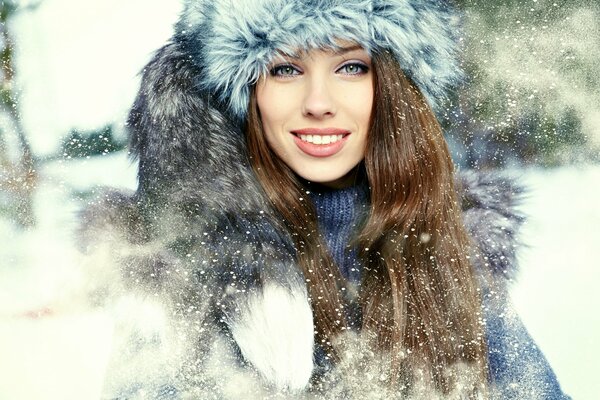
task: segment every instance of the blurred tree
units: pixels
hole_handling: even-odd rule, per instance
[[[33,196],[38,180],[37,170],[47,163],[59,160],[103,155],[126,148],[126,140],[111,124],[92,131],[72,130],[62,141],[60,149],[56,154],[37,158],[32,151],[26,130],[22,122],[19,103],[20,94],[16,82],[17,71],[15,69],[15,43],[11,25],[20,13],[34,11],[41,4],[41,0],[9,0],[0,2],[0,168],[0,215],[5,215],[22,227],[32,227],[35,223],[33,204]]]
[[[4,204],[4,209],[10,211],[14,220],[23,227],[28,227],[34,224],[34,215],[32,205],[32,197],[37,178],[34,158],[21,119],[19,109],[19,95],[14,80],[15,73],[14,62],[14,41],[10,30],[9,21],[18,11],[29,10],[35,7],[40,3],[33,3],[21,8],[16,1],[1,1],[0,6],[0,110],[2,121],[0,128],[0,192],[4,195],[0,199]],[[11,139],[17,142],[11,146]]]
[[[452,101],[444,122],[457,160],[460,164],[478,167],[495,167],[510,164],[534,163],[545,165],[554,165],[582,159],[598,161],[600,138],[600,78],[600,4],[580,0],[500,0],[491,2],[480,0],[455,0],[464,11],[464,67],[466,74],[465,84]]]
[[[126,141],[117,139],[113,133],[114,129],[110,124],[98,130],[90,131],[82,131],[75,129],[63,140],[61,147],[61,157],[66,159],[98,156],[125,149],[127,145]]]

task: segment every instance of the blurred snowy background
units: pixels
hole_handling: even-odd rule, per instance
[[[136,166],[126,158],[124,120],[139,83],[139,72],[152,55],[169,37],[181,6],[177,0],[25,0],[1,2],[0,178],[0,399],[98,399],[112,344],[116,341],[113,314],[108,310],[90,307],[84,297],[89,278],[82,270],[77,248],[75,212],[93,196],[97,185],[134,189]],[[600,357],[600,296],[596,286],[600,279],[600,262],[595,252],[600,240],[600,8],[583,1],[507,0],[490,2],[460,1],[467,17],[465,28],[465,68],[470,75],[465,88],[453,98],[445,123],[457,163],[463,167],[506,168],[530,187],[522,208],[530,216],[523,233],[524,246],[520,252],[522,271],[512,290],[513,299],[532,335],[551,363],[565,391],[577,399],[596,399],[600,389],[595,367]]]

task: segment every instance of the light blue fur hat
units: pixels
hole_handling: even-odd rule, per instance
[[[392,51],[403,70],[421,90],[435,111],[439,111],[441,100],[445,98],[448,89],[460,80],[461,74],[458,57],[458,16],[445,0],[186,0],[183,13],[176,27],[176,37],[185,43],[195,62],[200,68],[199,84],[201,88],[215,94],[220,101],[226,104],[232,114],[241,119],[246,115],[251,85],[258,80],[278,53],[295,54],[300,50],[322,47],[335,48],[336,40],[342,39],[356,42],[369,52],[385,49]]]

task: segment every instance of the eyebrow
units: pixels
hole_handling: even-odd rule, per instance
[[[359,45],[354,45],[354,46],[343,48],[342,48],[338,50],[334,50],[335,53],[338,54],[344,54],[352,51],[359,50],[363,50],[363,48]]]
[[[340,49],[333,48],[332,51],[337,55],[342,55],[352,51],[359,50],[364,50],[362,49],[364,48],[359,45],[349,46],[351,47],[339,48]],[[302,58],[301,54],[299,55],[285,55],[288,57],[295,59],[300,59]]]

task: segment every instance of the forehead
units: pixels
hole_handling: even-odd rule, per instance
[[[309,58],[315,54],[315,53],[333,56],[342,55],[354,51],[363,51],[369,53],[367,50],[355,42],[343,40],[337,40],[334,45],[325,47],[307,48],[300,48],[290,52],[278,52],[275,56],[273,61],[277,61],[278,59],[289,58],[300,59]]]

